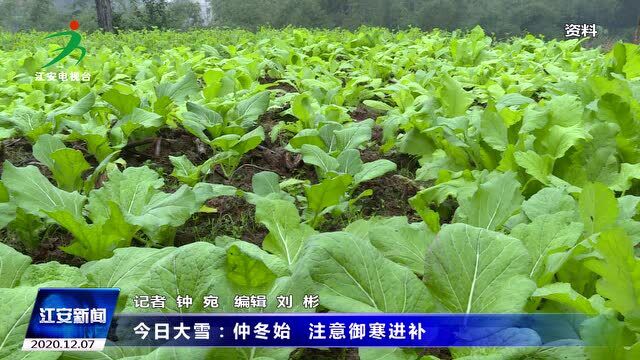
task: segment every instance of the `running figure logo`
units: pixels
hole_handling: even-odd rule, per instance
[[[69,24],[71,31],[64,31],[48,35],[45,39],[63,36],[70,36],[69,41],[65,47],[58,48],[54,51],[60,51],[59,55],[42,67],[47,67],[54,64],[58,62],[67,56],[75,50],[78,49],[81,51],[81,55],[76,64],[77,64],[83,59],[86,54],[86,49],[80,45],[81,35],[73,30],[79,29],[79,24],[77,20],[72,20]]]

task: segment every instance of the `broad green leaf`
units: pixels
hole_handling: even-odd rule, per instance
[[[90,193],[87,208],[93,222],[100,222],[105,220],[109,217],[108,208],[108,202],[112,201],[119,205],[122,212],[125,216],[128,214],[140,215],[152,196],[158,193],[164,182],[156,172],[145,166],[143,167],[130,167],[121,172],[117,167],[110,168],[107,172],[108,179],[100,189],[95,190]]]
[[[244,154],[257,147],[265,138],[264,129],[260,126],[240,137],[238,143],[232,147],[232,150],[237,151],[240,155]]]
[[[0,203],[4,203],[9,202],[10,198],[9,193],[7,189],[1,181],[0,182]]]
[[[74,130],[70,135],[69,139],[74,140],[83,140],[86,144],[88,153],[94,155],[97,160],[101,162],[110,155],[114,153],[114,149],[112,148],[106,132],[106,127],[95,128],[87,126],[81,131]]]
[[[615,222],[618,216],[618,205],[613,192],[604,185],[600,183],[590,183],[583,188],[578,201],[579,209],[586,230],[591,234],[603,231],[612,226]]]
[[[484,141],[494,149],[500,151],[505,151],[509,142],[508,139],[508,130],[507,126],[501,117],[496,111],[494,106],[491,105],[485,109],[482,115],[480,125],[480,132]]]
[[[321,213],[326,208],[330,206],[337,205],[344,194],[352,183],[352,177],[347,174],[343,174],[330,179],[324,179],[321,183],[304,188],[308,204],[308,208],[316,214]]]
[[[4,202],[0,202],[0,229],[4,228],[16,218],[16,205],[12,203]]]
[[[418,355],[414,349],[388,348],[358,348],[359,359],[364,360],[415,360]],[[421,357],[418,359],[425,360],[438,360],[437,358]]]
[[[340,173],[344,173],[352,175],[352,176],[361,171],[363,167],[363,163],[360,157],[360,152],[355,149],[348,149],[340,153],[337,158],[338,164],[338,168],[335,170]]]
[[[368,230],[368,236],[370,241],[386,258],[406,267],[412,270],[414,273],[422,275],[424,272],[424,265],[427,248],[434,240],[435,234],[428,229],[424,223],[418,223],[408,224],[406,217],[395,217],[388,219],[379,225],[374,223]]]
[[[16,211],[17,211],[16,205],[12,202],[9,202],[10,200],[9,192],[0,180],[0,229],[4,228],[10,223],[15,220],[17,215]]]
[[[538,106],[530,106],[525,109],[522,122],[524,122],[520,130],[519,134],[526,134],[538,129],[544,128],[549,121],[548,111]]]
[[[263,248],[268,251],[280,257],[286,262],[288,266],[292,266],[298,259],[303,245],[307,238],[316,233],[311,227],[305,224],[301,224],[301,220],[297,209],[293,203],[283,200],[260,199],[256,205],[256,220],[264,225],[269,231],[263,242]]]
[[[142,227],[148,229],[152,229],[167,225],[174,227],[180,226],[189,219],[191,215],[198,211],[200,207],[197,202],[195,193],[187,186],[183,185],[176,191],[170,194],[159,192],[153,195],[138,213],[128,212],[125,216],[128,222]]]
[[[18,207],[14,206],[15,212],[15,217],[7,226],[8,230],[15,234],[17,238],[25,245],[27,249],[32,250],[36,249],[39,245],[41,240],[41,232],[45,230],[45,221],[41,215],[33,215]]]
[[[77,150],[66,148],[64,144],[60,139],[48,134],[44,134],[39,137],[33,148],[34,157],[39,161],[47,166],[52,173],[59,187],[67,191],[79,190],[82,186],[83,181],[81,175],[90,168],[89,164],[84,158],[83,153]]]
[[[82,175],[86,170],[90,169],[90,165],[85,159],[81,151],[73,149],[66,148],[54,151],[51,156],[54,166],[51,170],[54,178],[61,189],[69,191],[82,189],[83,180]]]
[[[18,285],[21,277],[25,271],[29,266],[31,262],[31,258],[15,250],[11,247],[0,242],[0,288],[12,288]]]
[[[299,94],[293,99],[291,107],[293,115],[304,123],[308,123],[313,117],[314,108],[312,103],[312,99],[309,94],[303,93],[304,94]]]
[[[357,238],[353,234],[342,232],[318,234],[310,238],[300,261],[307,266],[311,278],[320,286],[319,296],[321,304],[332,311],[357,313],[361,312],[417,313],[433,311],[433,304],[428,291],[412,271],[387,259],[368,242]]]
[[[487,181],[479,185],[477,190],[470,198],[458,198],[460,205],[456,213],[465,223],[475,226],[491,230],[500,228],[504,223],[510,217],[519,209],[523,199],[520,189],[520,183],[517,181],[514,173],[510,172],[502,174],[498,174],[492,177]]]
[[[512,230],[510,235],[516,238],[520,239],[529,252],[532,262],[528,276],[535,281],[541,286],[551,281],[553,276],[560,268],[566,259],[562,254],[572,248],[577,242],[583,231],[583,224],[576,222],[572,222],[573,214],[569,212],[563,212],[552,214],[546,214],[536,217],[530,224],[521,224],[517,226]]]
[[[598,310],[591,301],[572,289],[571,285],[567,283],[561,283],[557,283],[549,284],[537,289],[531,296],[535,298],[543,298],[566,305],[582,313],[590,315],[598,315],[599,311]]]
[[[195,194],[197,204],[201,204],[210,199],[215,197],[224,196],[233,196],[237,195],[239,190],[232,186],[219,184],[205,183],[199,183],[194,186],[193,191]]]
[[[367,106],[373,109],[380,111],[389,111],[393,109],[394,108],[384,102],[373,100],[364,100],[363,103]]]
[[[533,220],[539,216],[547,214],[553,214],[566,211],[575,212],[577,208],[577,205],[575,200],[563,190],[558,188],[543,188],[522,204],[522,209],[529,219]]]
[[[194,165],[184,154],[180,156],[169,156],[169,159],[172,164],[174,169],[171,175],[177,178],[181,182],[190,186],[195,185],[198,181],[200,177],[200,167]]]
[[[260,196],[264,196],[268,195],[272,193],[279,193],[281,190],[279,186],[279,182],[280,178],[279,175],[273,172],[263,171],[256,174],[252,177],[252,189],[254,193]]]
[[[269,105],[270,99],[270,95],[269,91],[263,91],[247,99],[241,101],[236,105],[237,117],[236,121],[246,128],[252,126],[257,121],[258,117],[265,113]]]
[[[537,136],[536,143],[539,142],[540,146],[537,150],[541,153],[547,154],[556,159],[563,157],[570,148],[577,144],[579,140],[588,138],[588,133],[581,126],[563,127],[554,124],[549,130],[544,132],[544,135]]]
[[[96,97],[95,92],[89,92],[79,100],[70,106],[60,111],[56,111],[56,115],[61,114],[73,116],[80,116],[85,114],[91,110],[95,103]]]
[[[523,168],[524,168],[527,173],[543,184],[548,185],[549,183],[548,177],[552,174],[554,161],[552,157],[547,154],[542,155],[530,150],[526,152],[516,152],[514,155],[516,163]]]
[[[164,97],[168,98],[176,102],[180,102],[184,101],[189,97],[196,97],[200,90],[200,87],[198,86],[196,77],[193,72],[189,71],[189,72],[177,80],[169,82],[164,82],[157,86],[156,90],[157,98],[160,99]]]
[[[574,126],[580,123],[584,109],[584,107],[581,102],[576,96],[568,94],[552,97],[544,106],[549,109],[550,124],[565,127],[569,127]]]
[[[423,181],[428,181],[437,179],[441,170],[445,170],[453,172],[457,172],[463,170],[463,167],[456,163],[454,159],[448,156],[446,152],[440,149],[431,154],[423,156],[420,160],[421,167],[416,170],[416,180]]]
[[[600,360],[635,360],[640,353],[640,348],[638,348],[636,335],[626,327],[624,323],[609,315],[601,315],[596,317],[585,320],[581,325],[580,330],[580,334],[587,345],[585,349],[589,359]]]
[[[320,136],[318,130],[314,129],[301,129],[294,137],[290,139],[289,144],[293,149],[298,149],[305,144],[314,145],[324,150],[327,150],[325,144],[323,140]]]
[[[362,169],[358,173],[354,175],[354,184],[357,185],[363,182],[371,180],[384,175],[390,172],[395,171],[397,167],[395,163],[389,160],[385,159],[379,159],[374,161],[363,164]]]
[[[419,156],[424,156],[433,153],[436,149],[431,138],[427,134],[419,132],[417,129],[412,129],[401,138],[401,142],[398,146],[399,152]]]
[[[11,138],[15,136],[16,132],[16,130],[14,129],[9,129],[2,127],[0,127],[0,140],[10,139]]]
[[[640,259],[635,257],[631,241],[624,231],[619,229],[612,229],[600,234],[596,243],[595,248],[601,257],[597,259],[589,259],[584,262],[585,266],[602,277],[596,282],[596,288],[599,294],[608,299],[607,305],[623,314],[626,320],[634,326],[636,330],[640,329]]]
[[[208,138],[202,131],[207,130],[213,138],[220,136],[224,124],[221,116],[216,112],[204,106],[191,102],[187,102],[186,105],[188,111],[182,114],[183,118],[183,124],[188,131],[197,136],[203,141],[208,142]]]
[[[211,69],[206,71],[203,78],[207,86],[203,90],[203,94],[208,101],[216,97],[222,97],[233,92],[235,88],[235,80],[232,76],[225,74],[224,70],[218,69]]]
[[[528,298],[535,289],[535,283],[528,278],[531,265],[530,255],[518,239],[496,232],[463,224],[451,224],[443,227],[438,236],[427,251],[424,281],[431,292],[446,311],[458,313],[513,313],[521,312]]]
[[[212,146],[224,150],[229,150],[239,143],[241,136],[237,134],[228,134],[217,137],[213,140],[208,143]]]
[[[46,211],[67,211],[74,216],[78,217],[82,216],[82,208],[85,201],[85,197],[76,192],[67,192],[57,188],[50,183],[40,172],[35,166],[30,166],[19,168],[16,167],[6,160],[3,166],[2,181],[9,191],[17,206],[24,209],[27,213],[40,216]]]
[[[626,59],[625,63],[622,68],[622,70],[626,75],[628,79],[636,78],[640,76],[640,55],[638,55],[638,44],[625,43],[624,45],[626,49]]]
[[[138,228],[127,222],[116,203],[110,201],[108,205],[109,218],[99,222],[88,224],[84,218],[75,216],[68,211],[62,210],[45,213],[74,236],[74,241],[68,246],[60,247],[63,251],[83,258],[89,260],[96,260],[112,256],[114,248],[129,246],[132,238]]]
[[[471,175],[460,171],[455,177],[431,187],[420,191],[413,197],[409,199],[410,205],[422,218],[432,231],[437,232],[440,228],[439,214],[429,207],[433,204],[440,205],[450,196],[456,198],[464,198],[472,196],[475,191],[477,191],[478,185]]]
[[[336,139],[336,145],[335,149],[341,151],[348,149],[356,149],[371,139],[371,129],[373,125],[373,120],[367,120],[347,126],[340,130],[334,132]]]
[[[320,148],[314,145],[307,144],[303,144],[300,149],[300,151],[303,157],[303,161],[308,164],[317,166],[324,173],[335,170],[339,165],[338,161]]]
[[[140,99],[134,94],[130,92],[127,93],[127,90],[113,88],[108,90],[101,95],[101,99],[107,102],[115,108],[119,113],[122,116],[129,114],[136,108],[140,105]],[[126,91],[124,93],[119,90],[121,90]]]
[[[631,195],[625,195],[617,198],[619,211],[619,219],[621,220],[632,219],[637,213],[639,209],[640,197],[635,196]]]
[[[19,286],[37,286],[45,282],[52,281],[63,281],[73,286],[80,287],[86,283],[87,279],[82,273],[79,268],[59,263],[56,261],[51,261],[46,263],[30,265],[22,275],[19,282]]]
[[[225,268],[226,258],[225,250],[209,243],[197,242],[178,248],[151,264],[143,275],[138,277],[135,285],[130,292],[130,300],[134,295],[149,294],[155,294],[166,297],[166,307],[160,310],[167,313],[204,312],[212,312],[231,311],[234,294],[228,282]],[[189,308],[177,307],[176,302],[176,297],[188,295],[196,299],[202,299],[207,295],[218,295],[220,300],[220,308],[204,308],[201,300],[194,301],[193,305]],[[132,301],[129,301],[125,312],[134,310]],[[149,309],[149,311],[159,311],[156,309]]]
[[[506,94],[499,99],[496,105],[496,109],[501,109],[513,106],[518,106],[522,105],[536,103],[533,99],[522,95],[518,93],[510,93]]]
[[[164,123],[161,115],[145,110],[138,108],[134,108],[131,113],[122,118],[122,121],[116,125],[120,127],[123,132],[125,137],[129,137],[133,132],[141,128],[157,128],[161,127]]]
[[[452,117],[464,115],[469,107],[474,102],[474,96],[463,89],[460,83],[453,79],[448,75],[443,75],[441,82],[442,86],[439,90],[438,93],[443,109],[445,116]]]
[[[640,179],[640,164],[633,164],[623,163],[620,167],[620,171],[616,177],[616,179],[613,183],[609,184],[610,188],[615,191],[619,191],[623,192],[627,190],[632,187],[632,180],[636,179]]]
[[[38,161],[47,166],[47,168],[52,169],[54,168],[55,164],[51,156],[52,153],[58,150],[67,148],[66,147],[61,139],[49,134],[44,134],[39,136],[32,149],[33,155]]]
[[[44,112],[39,111],[35,111],[32,109],[21,106],[16,108],[13,114],[5,119],[10,123],[32,142],[36,141],[40,135],[50,133],[54,127],[54,123],[47,118]]]
[[[93,287],[116,287],[121,289],[121,296],[128,296],[137,283],[148,271],[151,266],[175,250],[173,247],[167,247],[160,249],[132,247],[114,249],[112,257],[96,261],[87,262],[79,268],[89,281],[89,285]]]
[[[23,352],[21,350],[23,341],[25,336],[38,287],[19,287],[12,289],[4,289],[0,290],[0,312],[2,315],[2,321],[0,321],[0,358],[5,359],[16,359],[32,358],[38,360],[55,360],[60,356],[61,352],[39,352],[35,354]]]
[[[241,244],[229,246],[226,251],[226,267],[228,279],[234,284],[242,288],[261,288],[265,287],[270,288],[273,284],[277,276],[271,271],[259,257],[251,256],[252,254],[245,252],[239,247]]]

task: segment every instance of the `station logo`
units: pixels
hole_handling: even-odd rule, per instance
[[[65,47],[58,48],[54,51],[61,52],[54,58],[42,67],[45,68],[55,64],[63,59],[69,55],[74,51],[78,49],[81,53],[80,57],[76,63],[76,65],[79,64],[86,54],[86,49],[80,45],[82,38],[80,34],[76,31],[79,27],[79,22],[73,19],[69,24],[70,31],[63,31],[48,35],[45,39],[54,38],[64,36],[70,36],[69,41]]]

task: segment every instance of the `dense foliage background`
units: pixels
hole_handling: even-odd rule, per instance
[[[219,312],[245,311],[232,306],[233,295],[268,294],[269,307],[249,311],[431,313],[577,313],[591,316],[572,325],[571,347],[540,337],[536,347],[512,348],[435,349],[147,348],[107,347],[102,353],[44,353],[36,359],[115,359],[382,360],[640,360],[640,45],[612,41],[633,38],[639,13],[639,0],[563,1],[274,0],[216,1],[111,0],[113,18],[105,22],[106,6],[99,6],[101,28],[119,31],[97,32],[95,0],[0,0],[0,113],[0,359],[24,359],[20,350],[36,292],[42,287],[120,287],[119,312],[139,312],[133,301],[137,295],[161,294],[169,300],[164,312],[204,312],[203,295],[220,295]],[[64,39],[45,39],[47,32],[65,29],[71,17],[80,21],[87,56],[79,63],[80,51],[43,70]],[[597,23],[606,46],[563,38],[565,23]],[[319,294],[319,308],[275,309],[275,295],[291,293],[298,301],[305,294]],[[194,306],[183,310],[172,300],[184,294],[194,296]],[[531,35],[514,36],[526,32],[546,34],[546,39]]]
[[[423,29],[442,28],[450,30],[481,25],[486,31],[502,36],[517,35],[526,32],[555,37],[564,36],[564,23],[595,23],[601,26],[601,34],[607,37],[631,39],[640,13],[640,0],[561,0],[399,0],[395,1],[375,0],[197,0],[112,0],[114,23],[119,29],[138,29],[154,27],[180,29],[203,26],[227,26],[253,29],[265,25],[280,27],[291,25],[310,27],[339,27],[354,28],[364,24],[394,28],[419,27]],[[64,27],[71,16],[79,18],[84,30],[96,29],[94,0],[0,0],[0,26],[6,30],[13,31],[34,29],[47,31]]]
[[[470,31],[392,31],[378,27],[362,27],[355,31],[299,28],[247,30],[150,30],[83,34],[87,55],[78,65],[79,51],[43,70],[58,45],[44,40],[45,32],[0,33],[0,90],[0,359],[25,359],[21,348],[35,294],[42,287],[120,287],[119,312],[157,311],[134,307],[136,295],[162,294],[168,300],[163,312],[204,312],[203,295],[218,294],[221,307],[205,311],[445,313],[582,313],[591,317],[571,325],[570,344],[531,337],[541,347],[420,349],[160,348],[107,347],[102,353],[46,352],[38,360],[120,359],[125,360],[239,359],[256,360],[640,360],[640,45],[616,43],[610,51],[583,47],[579,40],[545,40],[529,35],[498,42],[478,27]],[[267,294],[269,308],[238,309],[233,306],[234,295]],[[293,294],[295,307],[287,310],[274,308],[279,294]],[[319,294],[320,308],[302,308],[303,294]],[[187,293],[195,299],[192,308],[179,308],[174,300]],[[90,75],[84,81],[65,76],[72,73]]]

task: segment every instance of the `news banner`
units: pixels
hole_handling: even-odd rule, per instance
[[[300,299],[294,299],[289,295],[277,296],[276,312],[292,308],[296,300],[306,312],[293,313],[287,312],[264,313],[268,303],[266,295],[237,295],[233,300],[235,313],[221,313],[217,296],[212,294],[197,300],[186,294],[173,299],[158,295],[141,295],[129,300],[139,312],[131,313],[116,312],[120,289],[108,288],[40,288],[36,298],[23,345],[24,351],[102,351],[105,346],[240,347],[441,347],[576,346],[583,345],[574,329],[586,316],[575,314],[409,314],[367,313],[357,314],[309,312],[319,305],[318,295],[309,294]],[[174,302],[183,313],[162,313],[168,300]],[[203,308],[212,311],[205,313],[189,313],[189,308],[198,300]]]

